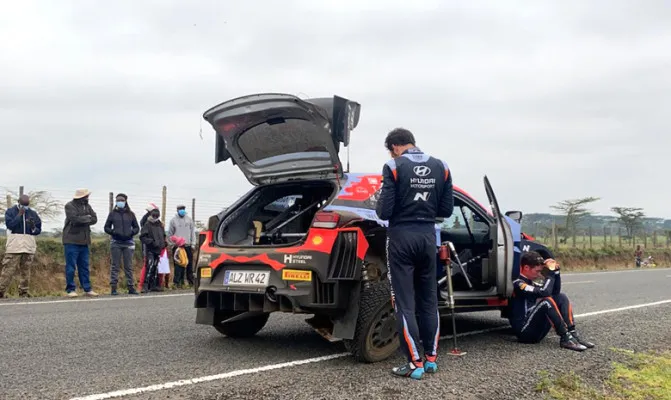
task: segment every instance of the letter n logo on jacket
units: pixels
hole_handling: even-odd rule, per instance
[[[414,201],[422,200],[423,201],[428,201],[428,198],[430,193],[428,192],[424,192],[420,193],[416,193],[414,199]]]

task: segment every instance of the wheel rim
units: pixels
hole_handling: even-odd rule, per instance
[[[372,358],[386,357],[391,352],[393,352],[398,345],[398,332],[396,326],[395,313],[392,306],[389,304],[383,307],[377,314],[369,330],[366,340],[367,347]]]

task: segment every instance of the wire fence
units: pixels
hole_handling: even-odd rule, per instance
[[[156,204],[161,212],[162,219],[167,223],[176,213],[177,205],[184,205],[193,220],[200,226],[206,225],[208,218],[216,214],[233,202],[236,198],[235,194],[228,195],[225,199],[219,200],[212,198],[197,198],[194,192],[190,197],[188,191],[206,193],[209,189],[203,188],[191,190],[176,185],[172,194],[170,186],[164,186],[148,187],[139,183],[132,183],[124,186],[123,190],[108,190],[111,188],[88,188],[91,192],[89,203],[96,213],[99,221],[92,227],[93,231],[102,232],[105,221],[115,202],[115,198],[118,193],[123,193],[128,196],[127,204],[134,212],[139,220],[146,212],[146,207],[151,203]],[[34,196],[30,206],[38,210],[48,207],[54,213],[53,217],[43,217],[43,231],[47,232],[51,231],[56,232],[62,229],[65,221],[64,205],[73,199],[76,188],[42,187],[35,187],[21,186],[15,188],[0,184],[0,209],[2,215],[0,219],[4,219],[4,210],[16,204],[19,195],[24,193],[30,195],[40,192],[40,196]]]
[[[531,234],[538,242],[557,248],[602,248],[606,247],[625,248],[633,248],[640,246],[643,248],[671,248],[671,231],[663,229],[639,229],[633,234],[628,234],[624,228],[620,227],[591,226],[581,229],[578,233],[566,235],[559,233],[557,225],[552,225],[539,230],[537,226],[531,227],[526,233]]]

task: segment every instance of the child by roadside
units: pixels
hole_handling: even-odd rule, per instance
[[[185,239],[181,237],[175,236],[174,235],[170,237],[170,240],[175,246],[173,250],[174,273],[174,283],[176,288],[182,288],[184,285],[185,273],[186,267],[188,264],[188,256],[185,247]]]

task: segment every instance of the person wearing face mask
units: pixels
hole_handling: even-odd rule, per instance
[[[140,236],[141,242],[145,245],[147,262],[145,278],[144,279],[142,293],[146,293],[149,291],[163,291],[158,281],[158,267],[161,255],[163,251],[167,246],[166,234],[164,226],[160,219],[160,210],[154,209],[141,229]]]
[[[2,272],[0,276],[0,298],[4,298],[6,291],[15,275],[19,273],[19,296],[24,297],[31,297],[28,291],[30,282],[30,267],[33,261],[36,250],[36,241],[35,237],[41,233],[42,222],[37,212],[29,207],[30,199],[28,195],[21,195],[19,199],[18,204],[6,210],[5,215],[5,223],[7,230],[6,250],[2,262]]]
[[[127,195],[120,193],[116,195],[116,204],[112,211],[108,216],[104,228],[105,233],[111,236],[111,256],[112,260],[110,274],[111,295],[118,295],[117,286],[121,261],[123,258],[124,269],[127,285],[128,293],[134,295],[138,294],[134,287],[133,268],[132,264],[135,247],[134,237],[139,233],[140,229],[136,216],[127,203]]]
[[[68,202],[64,207],[66,216],[62,236],[62,241],[64,246],[66,263],[66,296],[71,297],[77,297],[76,287],[74,282],[75,268],[79,277],[79,281],[82,288],[87,296],[98,296],[98,294],[92,290],[90,279],[90,262],[91,226],[97,224],[97,215],[89,204],[89,197],[91,193],[88,189],[77,189],[72,201]]]
[[[181,204],[177,206],[177,214],[170,222],[169,226],[168,237],[174,236],[183,238],[185,242],[184,247],[186,251],[188,259],[188,263],[186,267],[186,278],[190,287],[194,284],[192,267],[193,263],[193,250],[197,242],[195,230],[195,225],[192,219],[187,215],[185,206]],[[182,276],[180,281],[177,274],[175,274],[173,282],[176,287],[180,287],[184,284]],[[173,242],[173,254],[177,247]]]

